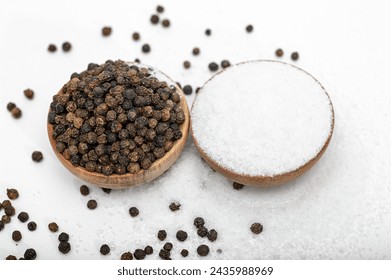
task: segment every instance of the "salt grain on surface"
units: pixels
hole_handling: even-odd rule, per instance
[[[201,149],[214,161],[224,168],[239,174],[253,176],[274,176],[296,170],[318,155],[331,133],[333,124],[333,109],[328,95],[319,82],[306,72],[292,65],[274,61],[253,61],[236,65],[216,75],[203,86],[194,102],[192,112],[192,125],[193,133]]]

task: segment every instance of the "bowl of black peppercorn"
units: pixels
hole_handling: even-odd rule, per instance
[[[54,152],[61,163],[73,174],[83,180],[101,187],[116,189],[126,188],[149,182],[161,175],[177,160],[185,145],[188,135],[190,121],[188,105],[182,91],[173,80],[157,69],[137,63],[107,60],[104,64],[90,63],[86,71],[72,74],[70,79],[53,98],[48,115],[48,132],[49,140]]]

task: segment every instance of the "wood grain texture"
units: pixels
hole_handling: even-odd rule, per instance
[[[328,94],[322,85],[311,75],[300,68],[294,66],[298,69],[304,72],[314,78],[324,90],[324,91],[328,98],[330,103],[332,116],[332,122],[330,132],[326,141],[321,149],[316,156],[311,159],[306,163],[295,170],[273,176],[253,176],[237,173],[224,167],[220,164],[209,157],[199,144],[192,128],[190,128],[192,137],[194,141],[196,147],[202,157],[212,169],[218,172],[224,176],[235,182],[240,183],[244,185],[253,186],[266,187],[280,185],[290,181],[300,176],[313,167],[316,163],[322,156],[326,150],[331,140],[333,134],[335,118],[334,117],[334,111],[332,103],[330,98]],[[212,79],[217,75],[223,71],[216,74],[203,85],[204,86]],[[195,103],[194,100],[192,109]],[[283,63],[282,61],[277,63]],[[242,64],[247,62],[243,62]]]
[[[53,125],[48,123],[47,126],[48,136],[50,144],[55,154],[59,160],[67,170],[84,181],[88,182],[101,187],[113,189],[122,189],[142,184],[153,180],[162,174],[177,160],[184,148],[188,137],[190,122],[189,109],[184,95],[182,91],[175,82],[170,79],[175,87],[181,98],[180,103],[181,106],[185,115],[185,122],[179,126],[182,133],[182,138],[174,142],[172,149],[166,153],[164,157],[155,161],[148,170],[141,170],[137,173],[133,174],[128,173],[121,175],[115,174],[108,176],[95,172],[90,172],[85,169],[86,168],[73,166],[71,162],[63,157],[56,149],[56,140],[52,137],[53,133]],[[58,94],[62,93],[61,89]]]

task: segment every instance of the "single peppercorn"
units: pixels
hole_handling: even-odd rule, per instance
[[[15,209],[12,205],[8,205],[10,206],[5,207],[5,214],[10,217],[15,215]]]
[[[163,250],[171,251],[173,247],[173,244],[169,242],[168,242],[166,243],[165,243],[163,247],[165,249]]]
[[[263,225],[259,223],[253,223],[250,228],[251,231],[255,234],[260,234],[263,230]]]
[[[278,57],[282,57],[284,53],[282,49],[280,48],[275,51],[275,55]]]
[[[194,49],[193,47],[192,53],[195,57],[196,56],[200,54],[200,48],[196,47]]]
[[[211,241],[213,242],[217,240],[217,238],[218,234],[216,230],[213,229],[209,231],[207,235],[207,238]]]
[[[8,206],[11,206],[12,204],[10,200],[4,200],[2,203],[2,207],[5,208]]]
[[[203,238],[206,237],[208,233],[208,229],[202,226],[203,227],[199,227],[197,230],[198,237],[199,236]]]
[[[188,236],[188,235],[185,231],[179,230],[176,234],[176,236],[177,240],[182,242],[186,240]]]
[[[155,14],[153,14],[150,18],[151,23],[153,24],[157,24],[159,21],[159,16]]]
[[[183,66],[185,69],[189,69],[191,67],[191,63],[189,61],[185,61],[183,62]]]
[[[182,257],[187,257],[189,253],[188,250],[184,249],[180,251],[182,252],[181,253]]]
[[[145,250],[140,249],[136,249],[133,255],[134,255],[134,256],[136,260],[141,260],[145,258],[146,254],[144,251]]]
[[[299,58],[299,53],[297,52],[293,52],[291,55],[291,59],[294,61],[298,60]]]
[[[35,231],[37,227],[37,224],[33,221],[32,221],[28,223],[27,226],[28,230],[31,231]]]
[[[170,25],[170,21],[167,19],[163,19],[162,22],[162,26],[166,28],[168,28]]]
[[[102,32],[101,30],[103,36],[106,37],[110,35],[111,35],[112,31],[112,28],[107,26],[106,26],[102,28]]]
[[[37,255],[36,251],[34,249],[30,248],[31,249],[27,249],[24,254],[24,258],[27,260],[32,260],[36,259]]]
[[[93,210],[97,208],[97,201],[93,199],[92,199],[88,201],[87,204],[87,208],[91,210]]]
[[[166,231],[164,230],[159,230],[158,234],[157,236],[160,241],[164,241],[166,239],[167,235]]]
[[[102,245],[100,248],[100,252],[102,255],[106,255],[110,253],[110,247],[106,244]]]
[[[29,217],[28,213],[24,212],[20,212],[18,216],[18,218],[22,223],[26,223],[24,222],[28,221]]]
[[[59,242],[65,242],[69,241],[69,234],[68,234],[64,232],[62,232],[59,236],[58,238]]]
[[[219,67],[217,63],[213,62],[212,62],[210,63],[209,63],[208,67],[210,71],[214,72],[218,70]]]
[[[159,257],[164,260],[169,260],[171,259],[170,257],[170,253],[171,255],[170,251],[163,249],[161,249],[159,253]]]
[[[11,110],[11,114],[15,119],[19,119],[22,115],[22,112],[20,108],[16,107]]]
[[[19,196],[19,194],[17,190],[13,188],[9,189],[7,189],[7,195],[9,199],[14,200],[18,198]]]
[[[1,219],[1,221],[5,224],[6,224],[10,223],[11,219],[11,217],[6,215],[3,215]]]
[[[70,42],[65,42],[62,44],[62,48],[64,52],[69,52],[71,50],[72,46]]]
[[[252,25],[247,25],[246,27],[246,31],[249,33],[251,33],[253,30],[254,29]]]
[[[146,246],[144,249],[145,254],[148,255],[149,255],[153,254],[153,248],[150,246]]]
[[[206,35],[209,36],[211,35],[211,30],[210,29],[206,29],[205,32]]]
[[[233,183],[233,187],[235,190],[239,190],[242,189],[244,185],[236,182]]]
[[[132,207],[129,209],[129,213],[131,217],[135,217],[139,215],[139,211],[136,207]]]
[[[58,246],[58,250],[63,254],[65,254],[69,253],[70,249],[71,251],[71,246],[69,242],[65,241],[64,242],[60,242]]]
[[[210,250],[208,246],[206,245],[200,245],[197,249],[197,253],[201,256],[203,257],[208,255]]]
[[[135,41],[139,41],[140,39],[140,34],[138,32],[134,32],[132,35],[133,40]]]
[[[84,196],[90,195],[88,194],[90,193],[89,190],[88,186],[84,185],[83,184],[80,188],[80,193]]]
[[[13,109],[16,107],[16,104],[12,102],[9,102],[7,105],[7,109],[10,113],[12,110]]]
[[[17,260],[17,259],[14,255],[10,255],[6,257],[6,260]]]
[[[54,44],[49,44],[47,50],[52,53],[55,52],[56,52],[57,48]]]
[[[105,194],[110,194],[112,190],[107,188],[102,188],[103,192],[107,193]]]
[[[169,209],[174,212],[180,210],[181,204],[172,202],[169,206]]]
[[[222,68],[226,68],[232,65],[230,63],[228,60],[222,60],[221,65]]]
[[[51,232],[57,232],[59,228],[57,224],[58,223],[53,222],[49,224],[48,227]]]
[[[25,91],[24,89],[24,94],[26,98],[31,99],[29,100],[33,99],[34,95],[34,91],[30,89],[26,89]]]
[[[194,219],[194,223],[193,223],[196,228],[199,228],[204,226],[205,222],[203,218],[202,217],[198,217]]]
[[[126,252],[122,254],[120,259],[123,260],[133,260],[133,256],[131,252]]]
[[[42,152],[38,151],[34,151],[32,154],[32,160],[35,162],[41,162],[43,158],[43,156]]]
[[[151,50],[151,48],[149,44],[144,44],[142,47],[142,52],[145,53],[149,53]]]
[[[192,94],[193,90],[191,86],[189,85],[185,85],[183,88],[183,90],[184,94],[188,95]]]
[[[22,239],[22,235],[21,232],[16,230],[17,231],[13,231],[12,235],[12,239],[17,242],[21,240]]]
[[[164,11],[164,7],[160,5],[159,4],[156,8],[156,11],[159,13],[163,13]]]

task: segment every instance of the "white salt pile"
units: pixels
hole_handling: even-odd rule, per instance
[[[325,144],[332,130],[333,120],[333,111],[330,99],[322,86],[310,75],[297,67],[284,63],[272,61],[253,61],[231,67],[212,78],[199,92],[192,109],[192,129],[199,146],[211,159],[222,167],[238,174],[253,176],[274,176],[296,170],[318,155]]]

